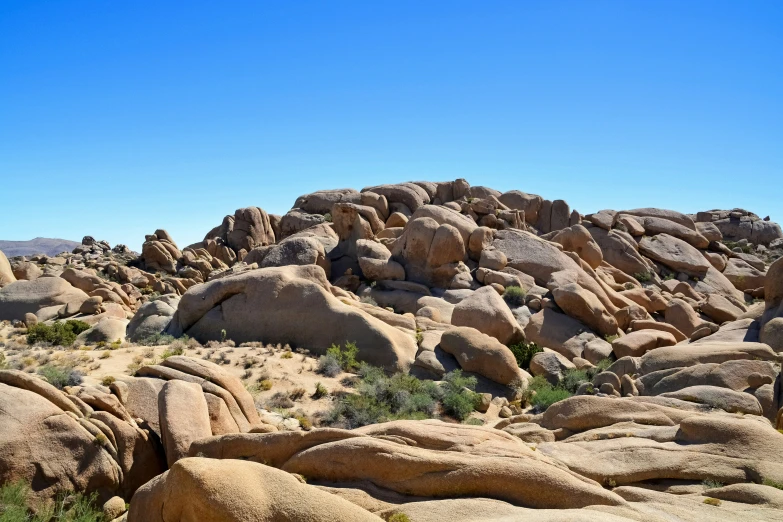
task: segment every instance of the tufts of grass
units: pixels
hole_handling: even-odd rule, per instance
[[[768,478],[765,478],[762,483],[764,485],[776,488],[782,490],[783,490],[783,482],[779,482]]]
[[[513,308],[518,307],[523,305],[525,300],[526,294],[525,290],[518,286],[510,286],[506,287],[502,296],[508,305]]]
[[[36,502],[32,497],[30,488],[24,482],[18,482],[8,483],[0,487],[0,521],[5,522],[102,522],[104,518],[103,513],[97,503],[97,494],[85,495],[81,493],[65,493],[58,495],[53,503]]]
[[[721,505],[721,501],[720,500],[715,498],[708,497],[703,500],[703,503],[709,505],[717,507]]]
[[[313,400],[318,400],[328,395],[329,393],[326,387],[319,382],[316,383],[315,391],[312,396],[311,396]]]
[[[724,485],[723,483],[713,480],[703,480],[702,484],[705,488],[706,489],[715,489],[723,487]]]

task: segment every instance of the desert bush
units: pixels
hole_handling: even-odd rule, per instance
[[[292,408],[294,406],[294,402],[290,398],[288,393],[280,391],[274,394],[266,403],[267,409],[273,410],[277,408],[284,409]]]
[[[398,512],[393,514],[387,519],[387,522],[410,522],[410,519],[406,514]]]
[[[572,396],[572,393],[561,387],[552,385],[542,376],[536,376],[530,381],[523,397],[534,407],[539,410],[543,411],[553,404]]]
[[[720,506],[721,502],[720,500],[715,498],[708,497],[703,500],[703,504],[711,505],[716,507]]]
[[[103,385],[108,387],[109,386],[116,381],[116,377],[108,375],[110,376],[104,376],[101,382],[102,384]]]
[[[642,283],[650,282],[652,279],[651,273],[647,272],[640,272],[638,273],[634,273],[633,276],[636,280]]]
[[[48,382],[57,388],[62,389],[66,386],[74,386],[82,383],[83,377],[80,371],[70,368],[48,364],[38,368],[37,373],[43,377]]]
[[[359,368],[359,364],[356,359],[358,352],[358,348],[354,342],[346,342],[344,350],[341,346],[334,344],[327,349],[327,353],[319,358],[318,364],[316,372],[329,377],[334,377],[342,371],[354,371]]]
[[[389,376],[382,369],[362,363],[357,370],[358,378],[356,385],[356,393],[344,394],[334,405],[325,418],[325,423],[353,428],[375,423],[401,419],[419,419],[435,418],[441,413],[459,420],[465,420],[477,403],[480,396],[471,390],[476,384],[475,378],[463,376],[459,369],[444,376],[441,386],[430,380],[421,380],[415,377],[400,373]]]
[[[444,413],[461,421],[465,420],[475,408],[478,404],[480,400],[480,396],[474,391],[477,381],[475,377],[467,377],[463,376],[461,370],[455,370],[444,375],[441,387],[444,393],[442,398],[442,402]]]
[[[172,336],[167,334],[159,333],[155,333],[140,339],[136,344],[147,346],[152,346],[167,345],[173,343],[176,339]]]
[[[705,488],[706,489],[714,489],[723,487],[724,485],[723,483],[713,480],[703,480],[702,484]]]
[[[161,359],[164,360],[172,356],[176,356],[183,355],[184,353],[185,344],[183,343],[178,344],[173,343],[166,349],[165,349],[161,355]]]
[[[39,323],[28,329],[27,340],[28,344],[32,345],[38,343],[46,343],[57,346],[71,346],[74,342],[79,334],[89,329],[90,325],[82,321],[76,320],[69,320],[64,323],[56,320],[51,326],[44,323]]]
[[[535,342],[521,342],[519,343],[510,345],[509,348],[514,355],[516,359],[518,366],[526,370],[529,370],[530,361],[536,353],[543,351]]]
[[[506,287],[502,296],[503,298],[510,307],[518,307],[523,305],[526,296],[526,292],[520,286],[513,286]]]
[[[318,400],[323,397],[328,395],[328,391],[326,387],[319,382],[317,382],[315,387],[315,391],[312,396],[311,396],[313,400]]]
[[[294,401],[298,401],[302,399],[306,393],[306,389],[300,387],[289,391],[289,398]]]

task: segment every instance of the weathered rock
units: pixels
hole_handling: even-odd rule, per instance
[[[528,341],[535,342],[538,346],[550,348],[560,353],[570,360],[576,357],[581,357],[588,344],[599,339],[604,342],[611,353],[611,346],[591,332],[584,324],[568,316],[547,308],[531,316],[530,320],[524,330],[525,337]]]
[[[343,345],[347,340],[355,341],[359,347],[359,359],[390,369],[404,370],[413,362],[417,349],[413,338],[354,307],[341,302],[329,292],[330,286],[322,269],[314,265],[258,269],[190,288],[182,297],[175,318],[168,331],[178,336],[185,333],[203,342],[220,339],[222,330],[237,343],[255,341],[289,344],[308,348],[316,353],[322,353],[333,344]],[[306,328],[301,322],[306,319]]]
[[[68,491],[95,491],[104,499],[108,499],[119,487],[122,479],[120,468],[110,452],[102,444],[96,443],[96,436],[77,420],[73,413],[64,411],[48,400],[34,392],[0,383],[0,482],[7,483],[20,480],[32,485],[39,496],[54,497],[56,493]]]
[[[452,313],[451,325],[470,327],[495,338],[502,343],[506,345],[523,335],[510,309],[501,296],[492,287],[483,287],[472,293],[473,294],[456,305]]]
[[[0,290],[0,319],[15,320],[23,320],[26,313],[35,313],[41,308],[72,303],[78,307],[90,297],[86,293],[72,286],[64,279],[57,277],[43,277],[32,281],[17,281],[7,285]]]
[[[766,276],[766,272],[754,267],[744,260],[737,258],[730,258],[722,274],[738,289],[744,291],[760,288],[765,286]]]
[[[687,367],[666,369],[650,372],[638,378],[637,385],[641,393],[645,395],[658,395],[663,393],[676,391],[692,386],[717,386],[736,391],[740,391],[766,383],[773,383],[778,375],[772,363],[768,361],[754,360],[730,360],[722,363],[702,363]]]
[[[765,286],[765,305],[764,312],[759,322],[761,326],[759,337],[761,341],[768,344],[776,351],[783,351],[783,262],[779,259],[771,265],[767,273],[767,278]]]
[[[200,386],[195,383],[189,383],[178,380],[171,380],[164,385],[158,398],[158,407],[160,418],[161,439],[164,446],[169,467],[182,458],[187,456],[190,445],[193,441],[212,435],[208,407]]]
[[[707,363],[721,363],[733,360],[754,360],[779,361],[780,357],[767,345],[760,343],[723,343],[717,342],[700,344],[680,345],[652,350],[641,357],[639,369],[642,374],[647,374],[654,371],[672,368],[680,368]]]
[[[343,499],[302,483],[291,474],[254,462],[192,458],[179,460],[168,472],[157,477],[138,490],[132,501],[128,515],[128,522],[160,522],[169,521],[192,522],[241,522],[251,520],[266,520],[284,522],[316,522],[325,521],[342,522],[381,521],[379,517]]]
[[[127,326],[127,338],[132,342],[138,342],[143,339],[162,333],[166,329],[175,313],[179,302],[179,298],[163,298],[157,300],[148,302],[141,306]]]
[[[7,258],[4,253],[0,250],[0,288],[5,286],[16,281],[17,279],[11,266]]]
[[[530,372],[535,376],[542,376],[552,384],[556,384],[562,380],[564,371],[576,368],[568,359],[554,351],[545,351],[534,354],[530,362]]]
[[[763,411],[759,402],[754,396],[747,393],[739,392],[725,388],[706,385],[698,385],[684,388],[676,391],[663,393],[659,396],[674,398],[682,400],[704,404],[730,412],[754,415],[762,415]]]
[[[454,356],[463,370],[476,373],[501,384],[509,384],[520,378],[519,368],[511,351],[505,346],[492,337],[472,328],[464,327],[459,327],[446,330],[441,337],[440,346],[445,352]]]
[[[614,353],[618,359],[626,356],[639,357],[651,350],[666,346],[673,346],[677,344],[675,337],[670,333],[658,330],[638,330],[616,339],[612,343],[612,348]]]
[[[684,241],[667,234],[660,234],[655,236],[643,237],[639,245],[640,251],[648,257],[676,271],[685,273],[691,276],[704,276],[711,265],[697,249]]]

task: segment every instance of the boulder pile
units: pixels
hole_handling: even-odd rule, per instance
[[[329,353],[347,371],[377,366],[379,373],[445,382],[457,370],[475,381],[478,399],[468,425],[450,418],[359,423],[356,429],[273,422],[238,376],[217,363],[176,352],[100,383],[55,387],[33,374],[0,365],[0,484],[22,480],[42,499],[66,491],[95,492],[102,503],[118,496],[131,506],[111,515],[127,521],[266,520],[618,520],[783,520],[783,260],[783,233],[779,225],[742,209],[682,213],[660,208],[605,210],[583,215],[564,202],[514,190],[503,193],[459,179],[320,191],[300,196],[290,211],[279,217],[256,207],[239,208],[206,234],[203,241],[181,248],[163,228],[145,237],[140,254],[88,237],[71,254],[7,258],[0,253],[0,319],[25,332],[75,319],[83,323],[74,346],[104,346],[108,343],[154,344],[156,339],[192,339],[202,344],[229,343],[239,351],[262,342],[317,356]],[[340,346],[357,346],[356,361],[339,360]],[[387,397],[390,402],[409,400],[398,394]],[[309,371],[302,357],[299,374]]]

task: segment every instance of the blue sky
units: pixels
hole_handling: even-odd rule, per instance
[[[2,0],[0,14],[0,239],[22,240],[40,236],[80,240],[86,234],[139,249],[145,234],[165,227],[181,246],[195,242],[236,208],[252,205],[283,214],[300,194],[323,188],[354,187],[419,179],[444,180],[465,177],[471,184],[536,193],[550,199],[562,198],[584,214],[604,208],[665,207],[685,211],[740,207],[783,221],[783,3],[776,1],[580,1],[476,2],[472,1],[316,2],[139,2]]]

